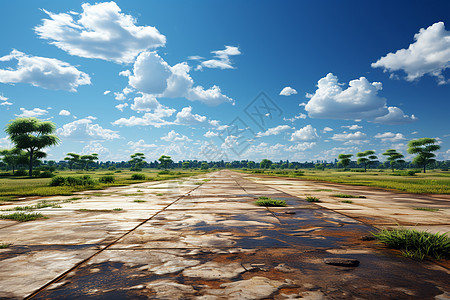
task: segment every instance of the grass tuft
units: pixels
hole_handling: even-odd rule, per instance
[[[121,211],[124,209],[120,208],[114,208],[113,211]]]
[[[10,247],[12,245],[8,243],[0,243],[0,249],[5,249]]]
[[[311,202],[321,202],[319,198],[312,196],[307,196],[306,199],[306,201]]]
[[[147,202],[144,200],[137,199],[132,202],[140,203]]]
[[[426,258],[430,258],[441,259],[450,257],[450,239],[447,235],[447,233],[440,234],[440,233],[433,234],[428,232],[411,229],[400,228],[389,230],[385,229],[372,234],[378,239],[389,247],[396,249],[400,249],[402,251],[402,255],[406,257],[418,260],[422,260]]]
[[[259,206],[272,207],[283,207],[287,206],[286,202],[283,200],[272,199],[272,198],[261,196],[261,198],[260,196],[256,202],[256,204]]]
[[[6,214],[2,214],[0,215],[0,219],[6,219],[15,220],[21,222],[25,222],[34,220],[42,218],[47,218],[40,213],[32,213],[18,212],[14,212],[16,213]]]
[[[344,194],[340,193],[342,194],[336,194],[332,195],[333,197],[344,198],[367,198],[364,196],[358,195],[354,195]]]
[[[339,202],[344,203],[349,203],[350,204],[354,202],[351,200],[343,200]]]
[[[422,207],[416,207],[412,209],[417,210],[426,211],[435,212],[440,210],[436,208]]]

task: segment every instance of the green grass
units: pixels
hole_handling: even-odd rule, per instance
[[[59,202],[43,200],[34,205],[22,206],[17,206],[11,209],[4,210],[7,211],[25,211],[44,208],[50,207],[53,208],[60,208],[62,207],[58,204]]]
[[[256,202],[256,204],[259,206],[272,207],[283,207],[287,206],[286,202],[283,200],[272,199],[272,198],[261,196],[261,198],[260,196]]]
[[[16,213],[6,214],[0,214],[0,219],[6,219],[15,220],[21,222],[25,222],[34,220],[42,218],[47,218],[40,213],[32,213],[18,212],[14,212]]]
[[[157,193],[156,196],[163,196],[165,194],[161,193]]]
[[[365,196],[355,195],[344,194],[340,193],[342,194],[336,194],[332,195],[333,197],[344,198],[366,198]]]
[[[309,202],[321,202],[319,198],[312,196],[307,196],[305,200]]]
[[[140,203],[147,202],[144,200],[137,199],[132,202]]]
[[[120,208],[114,208],[113,211],[121,211],[124,209]]]
[[[5,249],[10,247],[12,245],[8,243],[0,243],[0,249]]]
[[[417,207],[412,209],[416,210],[427,211],[434,212],[439,211],[439,209],[426,207]]]
[[[331,192],[334,190],[328,189],[317,189],[313,191],[318,192],[323,192],[321,191],[326,192]]]
[[[344,203],[349,203],[350,204],[354,202],[351,200],[343,200],[339,202]]]
[[[94,186],[49,186],[52,178],[36,178],[18,177],[10,176],[0,177],[0,203],[6,201],[13,201],[17,198],[21,197],[34,196],[72,195],[76,192],[88,190],[97,190],[112,186],[122,186],[137,183],[151,181],[157,181],[180,178],[193,176],[207,173],[210,171],[200,170],[177,170],[164,175],[158,175],[159,170],[151,169],[144,169],[141,173],[145,175],[145,179],[134,180],[130,178],[135,172],[123,169],[120,173],[115,173],[115,182],[99,182],[99,178],[105,175],[105,170],[85,171],[71,171],[67,170],[63,171],[58,171],[58,176],[79,176],[90,175],[95,182]]]
[[[430,258],[441,259],[450,257],[450,239],[446,233],[441,234],[439,233],[433,234],[428,232],[411,229],[400,228],[389,230],[386,229],[372,234],[378,239],[389,247],[392,248],[401,250],[403,256],[418,260],[422,260],[426,258]]]
[[[437,170],[427,170],[427,173],[418,173],[413,176],[403,177],[405,176],[391,176],[392,172],[386,169],[381,172],[377,170],[369,170],[365,173],[327,169],[323,171],[315,171],[311,169],[304,169],[304,174],[301,179],[346,184],[350,185],[378,187],[386,189],[421,194],[450,194],[450,181],[449,172]],[[256,176],[267,176],[288,177],[295,178],[295,170],[288,170],[286,174],[277,174],[272,170],[265,170],[263,174],[252,174]],[[242,171],[240,172],[252,173],[252,171]]]

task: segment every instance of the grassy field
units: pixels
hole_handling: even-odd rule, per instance
[[[255,175],[271,176],[288,177],[309,180],[323,181],[353,185],[371,186],[394,190],[402,191],[411,193],[426,194],[450,194],[450,171],[445,171],[431,170],[426,173],[417,173],[413,176],[398,176],[401,175],[406,175],[406,171],[397,171],[393,173],[389,170],[368,170],[366,173],[358,172],[331,170],[311,170],[306,169],[302,170],[265,170],[264,173],[255,173]],[[256,171],[247,169],[241,172],[252,173]]]
[[[103,170],[89,171],[57,171],[54,175],[63,176],[78,176],[89,175],[97,182],[92,186],[50,186],[51,178],[38,178],[16,177],[0,177],[0,203],[10,201],[14,201],[21,197],[31,196],[71,195],[75,192],[83,190],[100,189],[111,186],[127,185],[147,181],[158,181],[197,175],[206,173],[209,171],[197,170],[171,170],[169,174],[158,174],[161,170],[145,169],[139,172],[124,170],[117,172]],[[115,180],[113,183],[101,183],[97,180],[103,176],[114,176]],[[145,180],[132,180],[131,177],[135,173],[144,174],[146,178]]]

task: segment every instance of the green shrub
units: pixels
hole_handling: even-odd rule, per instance
[[[27,176],[28,174],[29,173],[25,170],[18,170],[14,172],[14,175],[17,176]]]
[[[137,173],[133,174],[132,173],[131,179],[134,180],[145,180],[146,178],[145,174]]]
[[[103,176],[99,178],[99,182],[104,183],[111,183],[115,182],[115,177],[110,175],[105,175],[107,176]]]
[[[447,235],[447,233],[440,234],[440,233],[433,234],[428,232],[411,229],[400,228],[398,229],[388,230],[386,229],[372,234],[383,243],[392,248],[401,250],[403,255],[410,258],[421,260],[428,257],[439,259],[450,257],[450,239]]]
[[[158,175],[168,175],[172,173],[171,171],[167,170],[163,170],[159,172],[158,171]]]
[[[37,169],[36,169],[32,171],[32,176],[37,177],[40,175],[41,171]]]
[[[68,176],[66,179],[66,185],[73,186],[90,186],[95,185],[95,181],[92,179],[90,175],[85,175],[77,177],[72,176]]]
[[[262,196],[261,198],[260,196],[256,202],[256,203],[258,206],[275,207],[284,207],[287,205],[285,201],[283,200],[272,199],[272,198]]]
[[[45,171],[41,172],[38,176],[40,178],[51,178],[55,175],[50,171]]]
[[[112,166],[108,167],[108,170],[112,170],[110,171],[116,170],[116,167],[115,166]]]
[[[62,176],[56,176],[54,177],[53,177],[50,183],[50,186],[61,186],[65,185],[66,181],[66,178]]]

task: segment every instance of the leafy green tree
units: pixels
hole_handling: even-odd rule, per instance
[[[140,171],[142,170],[142,166],[145,159],[145,155],[142,153],[135,153],[130,156],[131,158],[132,159],[128,162],[134,166],[130,169],[133,171]]]
[[[325,168],[324,164],[322,163],[316,163],[315,165],[315,169],[320,170],[322,170],[322,172]]]
[[[167,170],[173,162],[173,161],[170,156],[162,155],[158,160],[160,163],[162,168],[166,169]]]
[[[67,161],[68,161],[70,171],[71,169],[71,172],[74,167],[76,168],[79,165],[81,165],[81,155],[74,153],[67,153],[67,156],[63,159]]]
[[[82,155],[80,158],[80,160],[82,164],[87,171],[89,170],[89,165],[93,163],[94,161],[98,160],[98,154],[94,153],[87,155]]]
[[[225,167],[228,169],[232,168],[232,164],[228,162],[228,163],[225,164]]]
[[[206,170],[209,169],[209,164],[205,162],[202,162],[201,167],[202,170]]]
[[[260,168],[266,169],[271,168],[272,164],[272,161],[268,159],[263,159],[260,163]]]
[[[255,167],[255,162],[253,161],[248,161],[247,164],[247,168],[252,169]]]
[[[350,164],[351,160],[350,158],[354,155],[351,154],[339,154],[338,158],[339,160],[338,164],[340,164],[345,170],[349,164]]]
[[[367,171],[367,167],[376,162],[377,158],[376,154],[375,156],[375,151],[371,150],[367,150],[363,152],[358,152],[356,156],[359,157],[357,161],[357,164],[362,164],[364,165],[364,169],[365,173]]]
[[[432,152],[439,150],[440,146],[436,144],[436,139],[432,138],[421,138],[416,140],[412,140],[408,142],[408,147],[407,152],[410,154],[416,154],[413,160],[413,163],[423,166],[423,172],[426,173],[426,168],[427,164],[437,161],[435,160],[436,155]]]
[[[13,175],[15,171],[15,170],[18,165],[22,165],[27,164],[28,160],[28,156],[26,152],[20,149],[14,148],[9,150],[8,149],[2,150],[0,150],[0,156],[3,156],[2,160],[8,167],[12,169]]]
[[[399,153],[394,149],[389,149],[384,153],[381,155],[388,156],[387,159],[388,160],[392,170],[393,173],[397,164],[405,163],[404,159],[403,161],[404,156],[400,153]]]
[[[15,144],[16,148],[26,150],[29,156],[29,176],[32,176],[34,157],[35,153],[46,147],[57,145],[60,140],[56,135],[53,135],[56,129],[55,123],[48,121],[42,121],[36,118],[17,118],[8,124],[5,130],[12,142]]]
[[[188,161],[184,161],[182,164],[182,168],[184,169],[188,169],[190,166],[190,162]]]

